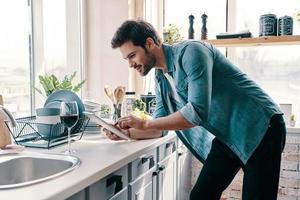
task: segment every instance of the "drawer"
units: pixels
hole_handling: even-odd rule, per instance
[[[178,154],[178,155],[187,153],[188,151],[187,147],[185,146],[181,146],[177,148]]]
[[[158,162],[163,160],[165,158],[172,154],[172,153],[176,151],[177,147],[177,139],[175,138],[172,139],[163,144],[158,147]]]
[[[128,167],[126,164],[126,166],[110,174],[104,178],[93,184],[88,188],[89,192],[90,200],[102,199],[105,200],[112,198],[126,187],[128,186]]]
[[[185,146],[181,140],[180,141],[179,137],[177,137],[178,148],[184,146]]]
[[[157,168],[152,168],[149,170],[141,176],[137,178],[137,179],[130,183],[129,184],[129,199],[132,200],[156,200],[157,198],[157,181],[158,171],[155,169]]]
[[[134,180],[141,175],[153,167],[156,166],[157,160],[157,156],[156,149],[154,149],[141,156],[129,164],[129,180],[130,182]]]
[[[71,196],[72,197],[67,198],[67,200],[85,200],[86,195],[85,190],[86,189],[82,190]]]
[[[127,200],[128,198],[128,187],[126,187],[124,188],[112,197],[108,200]],[[100,199],[102,198],[97,198]]]

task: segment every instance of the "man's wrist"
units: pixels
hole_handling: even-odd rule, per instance
[[[145,121],[145,125],[144,129],[151,129],[151,120],[147,120]]]
[[[129,138],[131,138],[131,133],[129,127],[127,130],[126,128],[126,133]]]

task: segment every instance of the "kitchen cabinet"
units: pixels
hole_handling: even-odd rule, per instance
[[[76,193],[77,194],[75,194],[70,197],[66,199],[68,200],[85,200],[86,198],[86,193],[87,195],[86,190],[87,189],[85,189],[81,191]]]
[[[176,138],[175,138],[158,147],[158,156],[159,160],[158,165],[157,189],[158,195],[158,200],[176,200],[177,178],[177,142]]]
[[[127,193],[128,179],[128,167],[127,165],[114,172],[102,179],[88,187],[88,191],[87,200],[96,200],[100,199],[107,200],[116,200],[118,199],[127,200],[128,192]]]
[[[174,152],[169,156],[162,161],[158,163],[158,180],[157,178],[158,186],[158,200],[175,200],[176,198],[176,184],[177,179],[176,172],[177,172],[176,167],[177,167],[176,160],[176,153]]]
[[[188,150],[182,143],[181,141],[178,141],[177,160],[177,187],[176,191],[177,191],[176,197],[177,195],[177,200],[189,199],[189,196],[191,188],[191,179],[192,173],[191,175],[192,170],[191,161],[191,155]]]
[[[157,161],[157,151],[155,147],[154,149],[152,149],[146,153],[140,156],[129,164],[129,182],[131,182],[149,170],[154,167],[156,167]]]
[[[177,153],[177,137],[172,137],[171,139],[154,148],[148,150],[128,164],[110,174],[79,192],[68,198],[68,200],[95,200],[97,199],[110,200],[176,200],[178,186],[177,182],[179,179],[177,178],[178,174],[177,165],[178,160]]]
[[[157,198],[157,172],[156,167],[153,167],[153,168],[149,170],[141,176],[129,184],[129,195],[131,200],[156,200]]]
[[[157,168],[157,152],[156,148],[154,148],[139,157],[129,164],[129,199],[134,200],[156,200],[157,192],[157,188],[156,184],[157,180],[157,176],[155,172]]]
[[[128,188],[126,187],[124,188],[116,194],[109,199],[110,200],[127,200],[128,198]]]

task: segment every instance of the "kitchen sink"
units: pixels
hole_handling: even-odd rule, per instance
[[[30,185],[44,181],[46,181],[54,178],[69,172],[79,166],[80,162],[80,159],[74,156],[69,155],[57,154],[39,153],[23,152],[20,153],[0,155],[0,189],[14,188],[19,187]]]

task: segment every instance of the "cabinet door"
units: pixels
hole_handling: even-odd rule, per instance
[[[158,147],[158,161],[162,161],[163,160],[176,151],[177,147],[177,142],[176,138],[174,138],[172,139],[167,142],[163,144]]]
[[[157,156],[156,149],[154,149],[145,154],[140,156],[135,160],[129,164],[129,181],[131,182],[133,181],[141,175],[142,175],[146,172],[153,167],[156,167],[157,163]]]
[[[177,157],[178,155],[178,162],[177,160],[178,165],[177,170],[177,179],[178,177],[177,184],[177,200],[182,200],[189,199],[189,195],[191,190],[191,155],[187,149],[185,148],[187,147],[180,147],[178,150]]]
[[[75,194],[70,197],[67,198],[67,200],[86,200],[86,196],[85,189]]]
[[[128,167],[127,165],[112,173],[93,184],[89,186],[88,190],[89,194],[89,200],[96,200],[101,199],[106,200],[111,198],[115,195],[116,195],[122,190],[127,187],[128,183]]]
[[[130,196],[129,199],[134,200],[156,200],[157,188],[157,173],[154,168],[151,169],[137,179],[129,184],[129,192]]]
[[[174,153],[169,156],[160,162],[159,161],[158,167],[159,171],[158,180],[158,199],[161,200],[176,200],[176,181],[177,173],[176,166],[177,168],[176,161],[176,153]]]
[[[127,187],[125,188],[124,188],[119,192],[115,195],[108,200],[127,200],[128,198],[128,191]],[[100,197],[99,199],[101,199]]]

